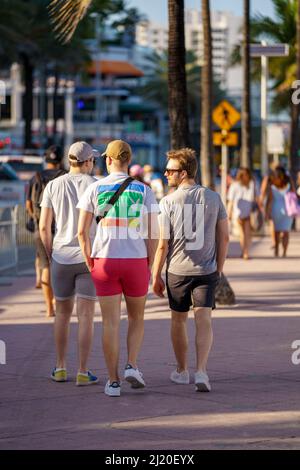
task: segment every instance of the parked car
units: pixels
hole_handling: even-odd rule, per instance
[[[16,173],[19,179],[25,181],[29,181],[36,172],[42,170],[44,165],[44,158],[40,156],[32,155],[0,155],[0,164],[2,163],[9,164]]]

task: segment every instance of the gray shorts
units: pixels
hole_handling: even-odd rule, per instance
[[[89,271],[85,263],[69,264],[71,265],[57,263],[56,261],[52,259],[51,266],[51,282],[54,295],[57,300],[67,300],[75,296],[91,300],[95,300],[97,299],[94,285]]]

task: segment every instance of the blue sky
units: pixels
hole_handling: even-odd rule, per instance
[[[167,0],[129,0],[130,5],[138,8],[141,12],[146,14],[150,20],[160,23],[167,23]],[[229,10],[238,15],[242,15],[243,0],[211,0],[211,8],[214,10]],[[252,13],[261,13],[265,15],[272,15],[273,9],[272,4],[272,0],[251,0],[251,7]],[[186,8],[200,8],[201,0],[185,0],[185,4]]]

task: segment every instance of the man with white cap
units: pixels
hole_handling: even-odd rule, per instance
[[[86,142],[77,142],[70,146],[68,154],[70,169],[68,173],[48,183],[43,194],[41,216],[39,225],[41,238],[51,263],[51,277],[54,295],[56,300],[56,313],[54,330],[57,358],[56,365],[51,375],[52,380],[59,382],[67,382],[66,356],[69,332],[69,326],[74,304],[75,294],[77,298],[77,313],[79,325],[78,345],[79,349],[79,365],[76,384],[80,386],[98,383],[98,379],[87,368],[87,363],[91,348],[93,336],[93,324],[96,295],[94,286],[79,245],[77,232],[79,213],[76,207],[79,199],[84,192],[96,180],[91,175],[95,157],[101,155]],[[56,229],[53,241],[52,240],[51,226],[54,218],[56,223]],[[94,237],[95,225],[91,225],[91,237]]]
[[[81,198],[77,207],[81,209],[78,230],[79,241],[88,267],[91,273],[100,303],[103,321],[103,347],[109,378],[104,391],[107,396],[120,397],[121,385],[119,374],[119,353],[120,349],[119,338],[121,303],[122,294],[124,294],[128,315],[128,326],[127,343],[128,355],[124,373],[124,379],[130,383],[132,388],[145,388],[145,381],[137,366],[137,360],[143,339],[144,329],[144,307],[150,279],[150,273],[158,241],[159,234],[154,231],[158,229],[157,213],[159,209],[152,191],[147,185],[128,177],[128,168],[132,153],[129,144],[121,140],[116,140],[109,143],[103,155],[106,159],[106,164],[109,176],[91,185]],[[94,218],[99,222],[94,242],[90,242],[89,230]]]

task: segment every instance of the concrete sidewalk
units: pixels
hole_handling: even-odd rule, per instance
[[[121,399],[113,399],[103,394],[106,374],[100,340],[101,334],[100,310],[98,306],[95,328],[95,338],[89,367],[100,377],[100,385],[86,388],[77,388],[74,382],[77,364],[76,339],[77,331],[76,318],[72,319],[68,366],[71,381],[64,384],[53,383],[48,377],[55,363],[51,320],[46,320],[41,291],[34,289],[34,280],[29,271],[0,287],[0,339],[5,341],[7,349],[7,365],[0,365],[0,449],[242,449],[300,449],[300,367],[292,364],[292,342],[300,339],[300,234],[293,234],[288,259],[273,259],[269,239],[256,240],[253,245],[253,259],[247,262],[240,259],[236,241],[231,244],[231,256],[226,265],[226,272],[237,297],[237,306],[217,309],[214,313],[214,343],[209,362],[209,370],[213,391],[208,394],[194,392],[193,384],[186,386],[171,384],[168,376],[175,366],[175,362],[169,339],[170,316],[166,300],[157,299],[150,292],[146,312],[145,339],[139,363],[147,382],[147,389],[135,392],[124,382]],[[126,363],[126,334],[127,322],[124,308],[121,325],[121,367]],[[194,366],[193,318],[191,313],[189,322],[190,344],[190,368],[192,373]]]

